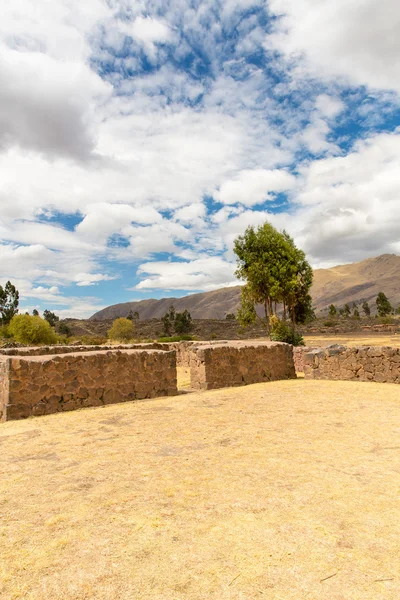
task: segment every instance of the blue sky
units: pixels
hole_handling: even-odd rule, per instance
[[[400,59],[400,5],[394,0],[268,0],[185,1],[79,0],[30,1],[15,0],[0,10],[0,284],[10,279],[19,287],[24,310],[50,308],[62,316],[84,317],[109,304],[152,297],[175,296],[236,284],[233,240],[249,225],[257,226],[267,220],[289,232],[306,252],[313,267],[325,267],[387,253],[400,253]]]

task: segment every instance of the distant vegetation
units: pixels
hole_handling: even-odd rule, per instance
[[[16,342],[29,345],[55,344],[59,341],[56,333],[49,323],[39,316],[25,315],[15,315],[11,320],[8,327],[9,333]]]
[[[111,340],[116,341],[127,342],[134,337],[134,326],[132,320],[122,317],[114,320],[112,326],[108,332],[108,336]]]
[[[190,313],[186,310],[181,313],[175,311],[174,306],[170,306],[169,311],[161,318],[164,328],[164,332],[166,336],[170,336],[173,334],[183,334],[187,333],[191,330],[192,326],[192,319]]]
[[[255,307],[261,304],[264,308],[264,321],[268,333],[282,341],[295,340],[301,344],[301,336],[296,336],[294,329],[295,323],[303,323],[314,317],[311,297],[309,293],[313,277],[312,269],[306,259],[303,251],[296,247],[293,240],[285,231],[280,232],[267,222],[256,230],[252,227],[248,227],[243,235],[238,237],[234,243],[234,251],[237,257],[238,268],[235,275],[246,282],[241,291],[241,304],[237,317],[243,328],[259,319]],[[277,312],[279,305],[283,307],[282,321],[280,321]]]

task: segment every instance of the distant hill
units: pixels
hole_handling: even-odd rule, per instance
[[[326,311],[331,303],[339,307],[347,303],[368,301],[374,312],[376,295],[381,291],[386,294],[393,306],[397,307],[400,303],[400,256],[387,254],[355,263],[337,266],[327,269],[318,269],[314,271],[314,281],[311,292],[313,299],[313,305],[317,311]],[[232,287],[223,288],[213,291],[193,294],[180,298],[151,299],[112,305],[97,312],[90,318],[94,320],[111,319],[128,315],[130,310],[139,312],[141,320],[162,317],[173,303],[176,311],[182,312],[186,308],[194,319],[224,319],[226,314],[236,312],[240,301],[240,285]]]

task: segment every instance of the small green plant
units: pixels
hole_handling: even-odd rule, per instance
[[[334,327],[336,326],[336,322],[332,320],[328,320],[323,323],[324,327]]]
[[[211,340],[215,340],[217,337],[218,336],[214,333],[212,333],[210,337]]]
[[[383,316],[379,318],[379,323],[381,324],[385,324],[389,325],[393,323],[393,319],[389,316]]]
[[[272,316],[270,320],[271,324],[271,332],[270,337],[272,341],[284,342],[290,344],[294,346],[298,346],[305,345],[303,337],[300,333],[296,332],[293,326],[289,325],[287,322],[279,320],[276,316]]]
[[[9,326],[9,332],[16,341],[23,344],[31,345],[56,344],[59,340],[55,332],[47,321],[38,316],[22,315],[15,315],[12,319]]]
[[[161,343],[167,343],[183,341],[192,341],[195,339],[192,335],[184,334],[182,335],[178,335],[167,337],[159,337],[157,341]]]
[[[236,319],[236,315],[233,313],[228,313],[227,315],[226,313],[225,320],[231,321],[235,321]]]
[[[112,340],[117,341],[121,341],[126,342],[130,340],[134,337],[134,326],[132,321],[126,318],[122,317],[114,320],[113,324],[108,333],[108,337]]]

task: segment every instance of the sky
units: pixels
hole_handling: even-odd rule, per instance
[[[233,242],[249,225],[258,226],[267,220],[279,229],[287,229],[316,269],[356,261],[386,253],[400,254],[400,7],[398,0],[74,0],[13,0],[0,6],[0,285],[10,279],[20,291],[22,309],[52,309],[59,315],[83,318],[108,305],[153,297],[179,296],[236,284]]]

